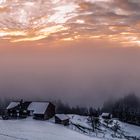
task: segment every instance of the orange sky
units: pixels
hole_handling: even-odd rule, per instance
[[[0,97],[23,98],[29,98],[46,99],[50,98],[57,99],[61,99],[68,102],[77,104],[96,105],[103,103],[107,98],[122,96],[131,92],[134,92],[138,95],[140,95],[140,67],[139,63],[140,57],[140,0],[0,0]]]
[[[28,44],[43,46],[46,46],[47,43],[57,43],[68,42],[78,41],[88,39],[86,40],[99,41],[101,40],[118,43],[125,47],[135,46],[140,47],[140,35],[139,31],[140,27],[140,4],[139,0],[27,0],[0,0],[0,38],[1,42],[0,46],[21,46],[25,46]]]

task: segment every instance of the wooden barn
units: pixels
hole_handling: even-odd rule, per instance
[[[3,115],[3,119],[14,118],[26,118],[29,114],[29,112],[27,110],[28,107],[31,102],[23,102],[23,100],[19,101],[21,102],[13,102],[15,101],[11,102],[10,103],[7,107],[4,114]]]
[[[110,113],[102,113],[101,117],[104,119],[112,119],[112,114]]]
[[[69,120],[70,120],[68,116],[63,114],[59,114],[55,115],[55,123],[65,125],[65,126],[69,125]]]
[[[55,107],[52,103],[48,102],[31,102],[30,106],[29,104],[27,111],[28,110],[30,115],[33,116],[34,119],[45,120],[52,118],[55,114]]]

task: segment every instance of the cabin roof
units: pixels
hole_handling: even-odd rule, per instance
[[[47,108],[48,108],[49,102],[32,102],[28,107],[27,109],[30,111],[33,111],[34,114],[44,114]]]
[[[19,105],[21,103],[19,102],[11,102],[7,107],[6,109],[11,109]]]
[[[63,121],[64,120],[70,119],[69,118],[67,115],[63,114],[56,114],[55,116],[59,118],[59,119]]]
[[[102,113],[101,117],[102,116],[109,116],[111,114],[109,113]]]

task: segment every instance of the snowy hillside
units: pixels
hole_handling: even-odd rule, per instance
[[[138,126],[133,125],[125,123],[122,123],[121,121],[121,127],[124,131],[125,130],[126,135],[139,137],[140,139],[140,127]]]
[[[99,139],[94,139],[79,133],[69,129],[63,126],[52,123],[51,122],[43,121],[32,120],[31,118],[27,118],[29,119],[17,120],[0,120],[0,140],[97,140]]]
[[[87,135],[91,137],[97,137],[101,139],[107,139],[111,140],[122,139],[132,139],[132,140],[136,138],[138,139],[136,140],[140,140],[140,127],[121,122],[115,119],[112,119],[112,123],[107,126],[104,122],[104,121],[101,117],[100,120],[100,125],[96,131],[95,129],[95,132],[90,131],[92,130],[92,128],[90,124],[89,125],[88,117],[76,115],[69,115],[69,116],[71,119],[72,124],[75,124],[70,127],[70,128],[78,132],[83,133],[86,135]],[[118,123],[120,127],[120,129],[117,134],[115,138],[113,135],[114,135],[114,131],[112,129],[113,125],[114,127],[115,122],[119,122]],[[81,129],[76,128],[78,127],[77,126],[81,128]],[[82,129],[83,128],[83,131]]]
[[[90,130],[92,128],[91,127],[88,122],[88,117],[81,116],[75,115],[69,115],[71,124],[70,126],[64,126],[57,124],[54,123],[54,119],[52,119],[48,121],[40,121],[34,120],[31,118],[24,119],[20,120],[0,120],[0,140],[117,140],[121,139],[119,138],[114,138],[111,136],[113,133],[110,128],[106,128],[103,124],[99,127],[102,131],[103,132],[98,132],[98,134],[92,132],[88,133],[85,133],[76,128],[74,124],[79,125],[86,128]],[[130,136],[137,136],[137,138],[140,138],[140,127],[119,122],[122,130],[123,130],[125,135]],[[121,138],[123,140],[126,140],[126,138]]]

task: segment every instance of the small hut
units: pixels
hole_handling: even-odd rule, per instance
[[[48,102],[31,102],[30,106],[29,104],[27,111],[28,110],[30,115],[33,116],[34,119],[45,120],[52,118],[55,114],[55,107],[52,103]]]
[[[55,115],[55,123],[64,125],[65,126],[69,125],[69,122],[70,118],[66,115],[62,114],[59,114]]]
[[[104,119],[112,119],[112,114],[110,113],[102,113],[101,117]]]

